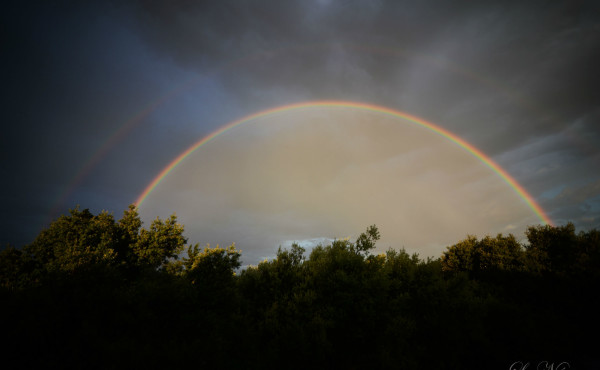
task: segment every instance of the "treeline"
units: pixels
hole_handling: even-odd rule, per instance
[[[40,366],[54,368],[230,368],[459,369],[523,369],[528,362],[533,369],[542,361],[568,368],[589,368],[598,364],[596,337],[600,328],[598,290],[600,279],[600,231],[576,232],[573,225],[529,227],[526,233],[527,243],[521,245],[513,235],[478,238],[470,236],[447,249],[439,259],[422,259],[417,255],[391,249],[384,254],[372,254],[380,232],[372,225],[354,241],[342,240],[314,248],[308,255],[298,244],[287,250],[278,249],[276,258],[240,271],[241,253],[235,248],[189,246],[174,215],[165,220],[156,219],[146,230],[132,205],[119,221],[106,212],[97,215],[76,209],[55,221],[30,244],[19,249],[10,247],[0,252],[0,294],[4,368],[30,368]]]

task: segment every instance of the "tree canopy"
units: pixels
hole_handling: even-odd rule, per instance
[[[373,253],[380,235],[376,225],[370,226],[354,240],[338,239],[329,244],[317,246],[308,252],[296,243],[289,249],[278,248],[275,258],[242,269],[242,253],[233,245],[226,247],[189,245],[175,215],[163,220],[157,218],[145,229],[135,206],[130,206],[118,221],[106,211],[95,215],[88,210],[76,208],[56,220],[30,244],[19,248],[9,247],[0,252],[0,287],[2,327],[9,343],[4,350],[4,361],[24,367],[36,366],[117,368],[138,367],[277,368],[367,368],[396,369],[509,368],[514,362],[567,361],[574,368],[583,368],[596,361],[594,344],[583,339],[600,330],[597,312],[600,307],[596,293],[600,279],[600,233],[596,230],[576,233],[574,225],[528,227],[524,244],[513,235],[471,236],[447,248],[439,258],[425,258],[393,248],[379,255]]]

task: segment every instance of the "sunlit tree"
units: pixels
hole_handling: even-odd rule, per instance
[[[499,234],[495,237],[487,236],[481,239],[474,236],[470,236],[456,244],[448,247],[441,257],[441,262],[443,271],[469,271],[474,272],[494,270],[518,270],[523,268],[524,258],[524,251],[521,245],[512,234],[505,236]]]
[[[235,248],[233,244],[223,249],[217,245],[214,249],[207,245],[202,251],[197,244],[192,247],[188,247],[187,257],[183,259],[182,264],[183,268],[182,275],[191,281],[192,284],[201,285],[216,285],[227,284],[231,282],[235,276],[235,272],[241,265],[241,252]]]

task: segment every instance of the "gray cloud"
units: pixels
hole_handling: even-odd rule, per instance
[[[563,204],[575,203],[579,203],[583,202],[589,198],[595,198],[600,196],[600,180],[598,181],[586,184],[577,188],[569,188],[565,189],[556,197],[556,201],[557,201]]]
[[[174,2],[156,4],[143,2],[137,10],[142,38],[160,54],[168,55],[186,68],[223,68],[223,79],[235,93],[285,87],[287,91],[311,99],[338,97],[366,99],[406,109],[435,121],[447,119],[446,125],[460,129],[474,121],[485,122],[487,129],[476,135],[492,154],[526,143],[531,138],[560,131],[566,122],[595,110],[595,96],[600,77],[594,67],[600,56],[596,45],[600,44],[596,7],[591,3],[523,3],[503,4],[481,2],[474,6],[466,3],[447,5],[437,2],[406,3],[394,1],[362,2],[260,2],[242,3],[225,1],[217,4]],[[515,132],[518,127],[518,135],[504,138],[497,135],[503,131]],[[265,104],[261,94],[254,94],[255,104]],[[399,52],[380,53],[376,46]],[[456,106],[463,106],[462,114],[458,114]]]

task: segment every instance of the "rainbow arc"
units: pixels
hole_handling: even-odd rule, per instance
[[[169,173],[191,154],[208,142],[228,131],[240,125],[277,113],[317,107],[331,107],[355,109],[374,112],[398,118],[423,127],[453,142],[474,156],[500,176],[526,203],[544,224],[553,225],[551,219],[529,193],[506,171],[481,151],[455,134],[437,125],[407,113],[382,106],[350,101],[312,101],[285,105],[260,111],[246,116],[225,125],[193,144],[174,159],[159,173],[137,198],[135,203],[139,208],[149,195]]]

